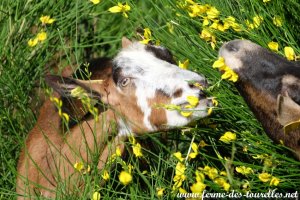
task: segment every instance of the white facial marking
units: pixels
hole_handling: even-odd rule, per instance
[[[135,85],[136,89],[137,104],[140,108],[144,115],[143,120],[144,126],[150,131],[154,131],[157,129],[150,123],[150,119],[152,108],[148,104],[148,100],[154,98],[157,91],[161,91],[172,98],[170,103],[178,105],[187,103],[187,96],[199,96],[199,89],[190,87],[188,83],[190,81],[203,82],[204,78],[196,73],[186,70],[181,69],[177,66],[167,62],[158,58],[150,51],[145,49],[145,45],[138,43],[134,43],[130,46],[122,50],[114,60],[115,67],[120,67],[122,76],[131,78]],[[166,111],[167,121],[167,126],[184,126],[197,117],[203,117],[207,115],[207,101],[201,100],[195,110],[203,110],[201,111],[195,111],[193,115],[187,118],[183,116],[182,117],[178,111]],[[179,89],[182,90],[182,95],[176,98],[171,96]]]

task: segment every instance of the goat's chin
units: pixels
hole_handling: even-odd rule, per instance
[[[167,110],[166,112],[167,116],[167,121],[168,119],[167,125],[168,127],[172,127],[174,128],[188,125],[192,123],[194,121],[198,119],[206,117],[209,115],[208,110],[209,108],[213,106],[212,104],[212,100],[210,99],[202,99],[196,107],[192,109],[190,109],[191,113],[191,115],[186,117],[181,114],[180,112],[176,111],[171,111]]]
[[[197,106],[194,110],[192,115],[192,119],[191,121],[201,118],[207,117],[209,114],[208,109],[209,111],[209,108],[213,107],[211,99],[202,99],[204,100],[200,100],[198,105]]]

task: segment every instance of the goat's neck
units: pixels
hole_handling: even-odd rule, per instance
[[[239,91],[244,98],[246,102],[253,112],[256,117],[261,123],[265,131],[271,138],[277,142],[282,138],[282,126],[278,123],[277,118],[276,112],[277,102],[276,97],[275,97],[271,95],[266,91],[256,88],[252,85],[251,84],[240,81],[237,85],[237,87]]]
[[[71,129],[67,135],[61,148],[61,152],[64,157],[65,155],[67,159],[74,162],[82,160],[86,162],[90,162],[91,157],[89,157],[95,153],[100,153],[103,149],[109,138],[111,139],[114,128],[115,123],[116,125],[116,119],[112,110],[108,110],[100,114],[97,121],[93,118],[83,122],[79,125]]]

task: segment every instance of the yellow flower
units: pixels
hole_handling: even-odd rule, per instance
[[[177,190],[176,189],[181,187],[182,183],[186,178],[187,177],[183,174],[185,173],[186,167],[183,163],[179,162],[178,162],[175,169],[175,175],[173,179],[174,183],[173,188],[173,190]]]
[[[221,136],[219,140],[225,143],[229,143],[236,140],[236,134],[231,132],[224,132],[226,133],[222,136]]]
[[[198,97],[194,96],[187,96],[187,100],[190,105],[194,107],[198,105],[199,101]]]
[[[265,183],[265,182],[269,182],[271,180],[272,176],[271,174],[267,173],[260,173],[262,174],[258,174],[260,175],[258,176],[261,181]]]
[[[181,162],[185,159],[183,158],[181,152],[176,152],[172,154]]]
[[[41,15],[40,20],[42,23],[42,25],[51,24],[56,20],[52,18],[49,16],[42,16]]]
[[[217,107],[219,103],[218,102],[214,97],[212,100],[213,106]]]
[[[129,173],[125,171],[122,171],[119,176],[119,181],[124,185],[128,185],[132,180],[132,175]]]
[[[253,23],[255,28],[258,28],[256,27],[260,26],[261,22],[263,21],[263,17],[258,15],[257,15],[253,17],[253,21],[255,23]]]
[[[205,166],[203,170],[204,174],[208,176],[211,180],[213,180],[218,176],[218,172],[216,168],[207,166]]]
[[[274,16],[273,18],[273,22],[275,26],[280,27],[282,26],[282,20],[280,16]]]
[[[194,151],[189,154],[189,158],[194,159],[198,154],[198,145],[197,144],[193,142],[191,147],[192,149]]]
[[[245,175],[253,173],[253,169],[249,167],[241,166],[240,167],[236,167],[235,169],[237,172],[242,174]]]
[[[100,2],[100,0],[90,0],[90,2],[92,2],[94,4],[99,4]]]
[[[68,123],[69,121],[69,115],[66,113],[60,111],[62,110],[59,110],[59,114],[62,118],[64,120]]]
[[[219,71],[224,71],[226,68],[225,59],[223,57],[219,57],[213,64],[212,67],[221,70]]]
[[[164,188],[156,188],[157,194],[158,197],[162,197],[164,192]]]
[[[77,162],[72,166],[78,171],[80,171],[84,169],[84,166],[82,162]]]
[[[221,170],[220,175],[225,176],[227,176],[227,172],[226,171],[222,171]]]
[[[189,60],[187,58],[182,64],[180,60],[179,63],[179,65],[178,66],[183,69],[187,69],[189,64]]]
[[[284,47],[284,52],[287,59],[290,60],[290,61],[295,59],[295,53],[292,47]]]
[[[205,190],[206,186],[204,183],[200,182],[197,182],[193,184],[190,188],[192,193],[194,193],[203,194],[201,193]]]
[[[213,19],[218,18],[218,17],[220,13],[215,7],[210,7],[206,12],[208,19]]]
[[[272,50],[274,51],[278,51],[279,45],[277,42],[274,42],[272,41],[268,43],[268,47]]]
[[[196,182],[204,182],[205,178],[205,175],[198,170],[197,169],[195,173],[196,177]]]
[[[101,176],[105,181],[109,180],[110,176],[107,170],[105,170]]]
[[[193,111],[192,110],[188,110],[188,109],[192,109],[194,107],[190,105],[187,105],[183,108],[186,108],[180,112],[181,115],[185,117],[190,117],[192,115]]]
[[[215,36],[213,35],[211,31],[206,28],[204,28],[201,33],[200,36],[200,38],[208,42],[210,42],[211,46],[213,49],[215,48],[216,40]]]
[[[37,36],[38,41],[43,41],[47,39],[47,33],[43,31],[42,31],[38,33]]]
[[[224,188],[223,189],[226,191],[229,191],[230,187],[230,184],[226,182],[226,180],[225,179],[221,177],[222,178],[218,178],[214,179],[214,182],[220,186]]]
[[[263,21],[263,17],[258,15],[257,15],[253,17],[253,23],[250,23],[249,20],[246,20],[246,24],[250,30],[251,29],[258,28],[262,22]]]
[[[200,147],[202,148],[208,145],[204,140],[201,140],[199,144]]]
[[[210,116],[212,114],[213,110],[213,109],[214,108],[210,107],[207,112],[208,116]]]
[[[226,66],[224,70],[225,72],[222,74],[221,79],[228,79],[228,80],[233,82],[237,82],[238,78],[238,75],[231,69],[227,66]]]
[[[38,41],[39,41],[37,37],[33,39],[30,39],[28,42],[28,46],[33,47],[37,45]]]
[[[120,157],[122,155],[121,150],[118,146],[116,149],[115,155],[116,153],[116,156]]]
[[[180,162],[178,162],[175,169],[176,170],[175,173],[177,175],[183,175],[186,169],[186,168],[185,164],[184,164]]]
[[[196,17],[201,15],[207,11],[207,6],[203,5],[195,4],[196,3],[192,4],[193,5],[189,6],[189,16],[192,17]]]
[[[94,192],[92,198],[92,200],[100,200],[101,195],[100,194],[99,192]]]
[[[223,20],[224,26],[225,27],[230,27],[234,30],[238,32],[240,32],[242,30],[239,24],[237,22],[236,24],[236,19],[234,17],[230,16],[229,16]]]
[[[151,36],[152,34],[150,29],[149,28],[145,28],[144,30],[143,39],[142,41],[139,41],[143,44],[148,44],[151,40]]]
[[[280,183],[280,179],[277,178],[273,176],[270,182],[270,186],[276,186]]]
[[[118,5],[116,6],[114,6],[110,8],[109,9],[108,11],[112,13],[117,13],[122,12],[123,16],[126,18],[128,18],[128,16],[126,12],[130,11],[131,7],[126,3],[127,4],[118,3]]]
[[[141,145],[138,143],[132,146],[133,152],[136,157],[142,157],[143,156],[141,148]]]
[[[270,2],[272,0],[263,0],[264,3]]]
[[[181,187],[179,189],[179,193],[184,194],[188,193],[187,192],[186,190]]]

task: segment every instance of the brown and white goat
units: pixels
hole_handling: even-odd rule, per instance
[[[56,190],[59,185],[67,185],[65,193],[81,184],[78,180],[80,173],[75,170],[73,166],[75,162],[91,163],[94,155],[98,152],[98,170],[102,169],[110,154],[110,150],[104,139],[113,138],[113,148],[119,146],[122,150],[125,146],[121,141],[132,133],[139,134],[170,129],[188,124],[195,119],[204,117],[208,115],[208,109],[212,104],[211,99],[203,97],[203,91],[193,85],[198,83],[205,87],[206,82],[204,77],[193,72],[181,69],[175,65],[171,54],[167,49],[158,46],[144,45],[138,42],[132,42],[127,39],[123,38],[122,43],[122,49],[109,65],[105,65],[97,70],[97,66],[89,66],[97,71],[101,80],[89,80],[85,81],[71,78],[55,76],[46,76],[46,83],[62,96],[67,97],[71,95],[71,91],[79,86],[92,98],[106,105],[106,110],[100,113],[97,120],[93,117],[83,120],[77,125],[62,133],[61,118],[52,102],[48,99],[42,107],[36,124],[30,133],[20,157],[18,167],[17,190],[20,199],[37,196],[52,197],[57,197]],[[190,117],[182,117],[177,110],[167,110],[156,106],[163,104],[175,104],[183,108],[188,104],[187,99],[188,95],[201,98],[193,113]],[[117,124],[117,135],[113,136],[113,124]]]
[[[219,51],[219,55],[225,59],[225,64],[239,75],[239,79],[236,84],[239,91],[262,125],[267,134],[276,142],[282,142],[288,147],[294,150],[295,155],[300,161],[300,128],[299,124],[300,116],[300,67],[299,63],[289,61],[282,57],[262,47],[247,40],[234,40],[224,44]]]

